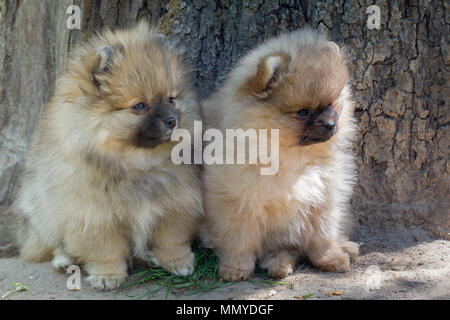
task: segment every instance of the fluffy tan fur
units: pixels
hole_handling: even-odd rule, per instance
[[[154,33],[147,24],[142,23],[132,30],[106,31],[76,49],[69,63],[67,72],[58,79],[54,96],[43,111],[38,127],[31,141],[16,205],[21,222],[18,234],[22,258],[28,261],[41,261],[53,258],[52,265],[58,269],[64,269],[71,263],[82,263],[89,276],[88,280],[95,288],[112,289],[122,284],[127,275],[127,262],[134,256],[160,265],[172,273],[186,275],[193,271],[194,259],[190,243],[197,230],[198,220],[202,213],[201,188],[198,167],[185,165],[177,166],[171,162],[170,153],[174,143],[169,140],[152,148],[137,147],[132,140],[141,126],[143,117],[130,108],[142,101],[151,107],[174,96],[172,104],[180,115],[179,127],[191,130],[193,121],[199,119],[199,105],[190,84],[190,76],[178,51],[161,36]]]
[[[260,165],[216,165],[204,166],[204,204],[206,220],[203,236],[205,242],[215,247],[220,259],[220,276],[226,280],[239,281],[250,276],[257,262],[273,276],[281,278],[292,272],[297,258],[302,253],[307,255],[313,264],[323,270],[339,272],[350,270],[350,259],[358,255],[358,245],[347,240],[345,233],[347,229],[348,200],[352,188],[354,171],[351,147],[356,128],[353,116],[353,107],[347,86],[348,76],[345,60],[337,45],[314,31],[306,29],[280,36],[268,41],[245,56],[230,73],[222,87],[208,100],[203,102],[202,106],[207,128],[230,129],[234,128],[279,129],[280,161],[278,174],[268,176],[260,175]],[[314,112],[331,104],[339,115],[336,133],[327,141],[305,145],[299,144],[299,140],[307,130],[304,123],[299,121],[297,111],[305,108]]]

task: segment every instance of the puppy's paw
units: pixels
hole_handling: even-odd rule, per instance
[[[85,279],[94,288],[101,291],[105,291],[117,289],[123,284],[126,278],[126,276],[122,275],[91,275]]]
[[[59,272],[63,272],[65,273],[68,267],[73,264],[71,258],[66,255],[57,255],[52,259],[51,264],[54,269]]]
[[[164,269],[175,275],[182,276],[186,276],[191,275],[194,271],[194,267],[195,257],[193,253],[189,251],[188,255],[181,258],[176,259],[168,261],[160,265],[164,268]]]
[[[278,264],[274,264],[267,268],[268,274],[270,276],[274,278],[282,279],[289,275],[290,274],[292,274],[295,266],[289,263],[280,263]]]
[[[230,281],[234,282],[243,281],[247,279],[252,275],[253,269],[248,269],[238,268],[233,266],[221,265],[219,269],[219,277],[224,280],[226,281]]]
[[[139,257],[146,263],[151,267],[156,268],[161,266],[161,265],[158,260],[155,256],[153,252],[151,250],[147,250]]]
[[[266,255],[262,260],[260,266],[268,271],[268,275],[272,277],[281,279],[292,273],[294,269],[296,260],[296,255],[291,253],[287,251],[280,251],[282,252],[273,253]]]
[[[341,240],[340,242],[340,246],[349,256],[351,261],[354,261],[359,254],[359,244],[356,243],[351,241],[345,240]]]
[[[334,248],[329,250],[325,256],[314,263],[320,270],[328,272],[346,272],[350,271],[350,257],[348,253],[343,251],[341,248]]]

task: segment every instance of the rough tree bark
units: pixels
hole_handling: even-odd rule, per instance
[[[147,19],[163,33],[184,44],[195,73],[196,85],[202,97],[211,93],[223,79],[227,71],[242,54],[264,40],[283,31],[293,30],[307,24],[328,32],[332,40],[346,46],[349,59],[360,130],[356,149],[359,178],[352,204],[359,224],[373,230],[388,229],[399,227],[420,226],[439,236],[449,238],[450,224],[448,179],[449,163],[449,64],[450,6],[447,1],[415,0],[406,1],[340,0],[315,1],[273,0],[218,0],[214,1],[150,0],[66,0],[62,1],[0,0],[0,249],[11,241],[4,226],[11,225],[12,217],[8,209],[13,200],[14,189],[27,143],[42,107],[49,99],[56,76],[64,70],[64,61],[73,46],[103,27],[129,27],[140,19]],[[66,27],[67,8],[72,3],[82,8],[82,29],[69,31]],[[368,30],[366,8],[374,3],[381,8],[381,29]]]
[[[14,218],[9,208],[13,200],[13,195],[22,164],[28,141],[36,123],[41,109],[50,98],[56,75],[62,72],[67,53],[69,35],[66,31],[66,8],[71,1],[34,1],[0,0],[0,254],[11,247],[12,237],[10,226],[14,224]]]

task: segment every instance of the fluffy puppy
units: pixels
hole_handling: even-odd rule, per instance
[[[279,129],[279,171],[273,175],[260,175],[261,163],[241,165],[205,165],[204,176],[204,203],[206,222],[203,238],[215,248],[220,258],[220,275],[224,280],[237,281],[250,277],[257,261],[272,276],[281,278],[292,272],[299,254],[306,254],[314,265],[325,271],[340,272],[350,270],[350,259],[358,255],[358,245],[345,238],[347,205],[353,182],[353,158],[351,147],[355,131],[353,108],[347,85],[348,75],[345,59],[338,46],[313,30],[305,29],[280,36],[268,41],[245,56],[230,73],[223,86],[209,99],[202,106],[207,128],[228,129]]]
[[[174,274],[187,275],[193,271],[194,257],[190,245],[202,213],[201,188],[198,167],[173,164],[170,157],[172,148],[171,133],[176,128],[193,129],[193,121],[199,119],[199,105],[190,84],[190,75],[179,52],[162,36],[152,32],[147,24],[142,23],[133,29],[114,32],[107,30],[75,50],[67,71],[57,82],[54,96],[44,109],[37,129],[31,141],[16,205],[21,222],[18,234],[22,258],[28,261],[41,261],[53,258],[52,266],[63,270],[72,263],[82,264],[89,275],[88,280],[94,288],[113,289],[121,285],[127,275],[127,261],[134,256],[160,265]]]

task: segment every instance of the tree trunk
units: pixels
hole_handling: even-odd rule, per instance
[[[14,218],[9,209],[13,199],[13,195],[17,182],[29,138],[37,122],[41,108],[48,102],[57,75],[62,71],[67,52],[69,35],[66,26],[66,8],[71,1],[38,1],[0,0],[0,255],[10,247],[13,237],[11,228]]]
[[[423,0],[419,1],[375,1],[381,12],[381,28],[368,30],[366,8],[373,4],[372,0],[299,1],[289,0],[218,0],[214,1],[150,0],[66,0],[62,1],[0,0],[0,249],[11,241],[4,228],[12,223],[10,206],[27,143],[42,107],[50,98],[55,79],[64,69],[64,62],[72,47],[103,27],[128,27],[145,18],[171,38],[183,43],[194,70],[197,87],[201,96],[206,96],[219,85],[234,62],[247,51],[266,39],[283,31],[296,29],[307,24],[328,32],[333,41],[346,45],[360,129],[359,139],[355,147],[359,174],[352,205],[359,225],[366,229],[376,230],[412,226],[418,226],[444,237],[449,237],[450,222],[448,189],[449,153],[449,62],[450,6],[444,1]],[[67,30],[67,7],[71,4],[79,5],[82,11],[81,30]]]

